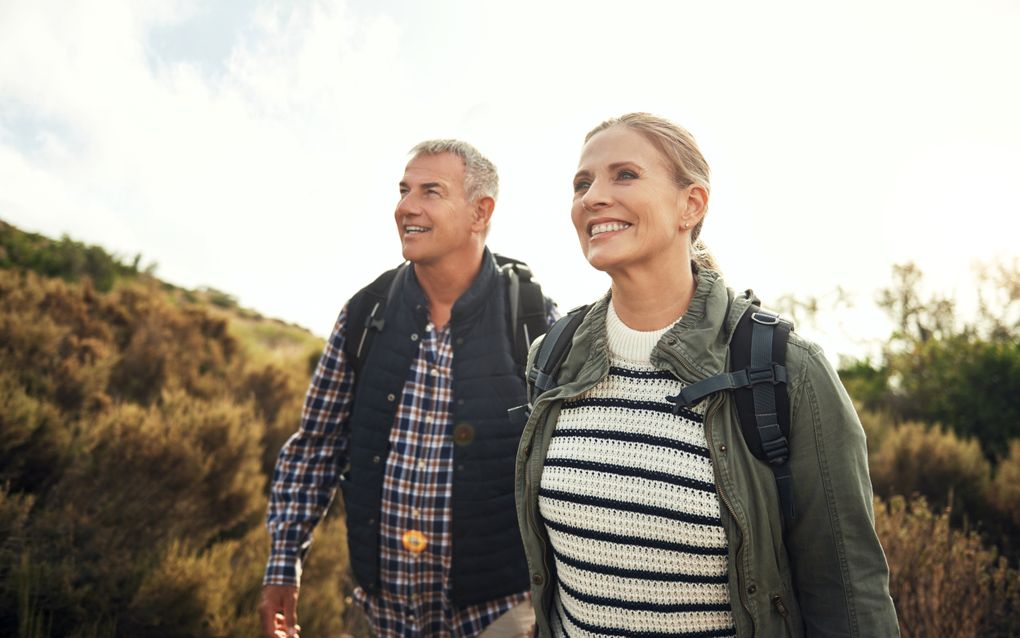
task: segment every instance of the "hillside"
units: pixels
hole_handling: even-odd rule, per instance
[[[323,342],[305,330],[239,307],[229,295],[210,289],[187,290],[162,282],[152,274],[101,249],[68,239],[53,240],[0,223],[0,627],[7,636],[200,636],[254,635],[254,606],[267,550],[263,523],[266,487],[279,446],[296,427],[302,395]],[[337,520],[319,534],[333,539],[311,560],[303,593],[302,624],[336,635],[345,603],[335,595],[347,561],[341,551],[342,526]]]

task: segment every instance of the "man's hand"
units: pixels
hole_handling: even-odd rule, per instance
[[[295,638],[299,636],[300,628],[297,624],[297,604],[299,591],[297,586],[265,585],[262,590],[258,607],[261,620],[263,638]]]

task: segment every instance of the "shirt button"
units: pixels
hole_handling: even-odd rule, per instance
[[[435,328],[434,324],[431,322],[429,322],[426,326],[426,330],[429,331],[433,331]]]
[[[426,462],[423,460],[418,462],[418,467],[420,470],[424,470],[426,467]]]
[[[438,376],[439,374],[439,372],[437,368],[431,368],[430,370],[430,374],[433,376]]]
[[[418,509],[413,509],[412,512],[413,517],[418,518],[422,517],[421,516],[421,511]]]

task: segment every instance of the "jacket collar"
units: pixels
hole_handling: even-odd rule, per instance
[[[675,362],[680,364],[680,369],[676,370],[685,381],[694,382],[718,374],[726,369],[729,343],[738,320],[752,301],[757,301],[750,290],[740,295],[736,295],[726,287],[718,271],[701,268],[696,270],[697,283],[695,293],[689,306],[682,319],[667,332],[653,350],[651,358],[653,364],[661,368],[676,368]]]
[[[717,271],[695,267],[696,287],[690,304],[682,319],[663,335],[651,354],[651,361],[657,368],[671,370],[690,384],[726,370],[729,342],[737,322],[750,303],[758,301],[750,290],[738,295],[728,289]],[[606,319],[610,297],[608,293],[591,307],[578,329],[571,352],[562,367],[561,378],[575,379],[586,386],[608,374],[609,361]],[[579,388],[563,388],[569,392]]]

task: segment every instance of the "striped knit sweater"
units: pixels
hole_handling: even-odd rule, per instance
[[[552,626],[556,636],[664,636],[709,637],[735,636],[728,589],[727,544],[700,410],[686,411],[675,417],[664,397],[677,394],[684,386],[672,374],[655,369],[649,362],[650,352],[667,329],[639,333],[622,324],[611,304],[607,316],[610,375],[588,392],[563,404],[549,447],[541,480],[539,506],[553,546],[557,579]]]

